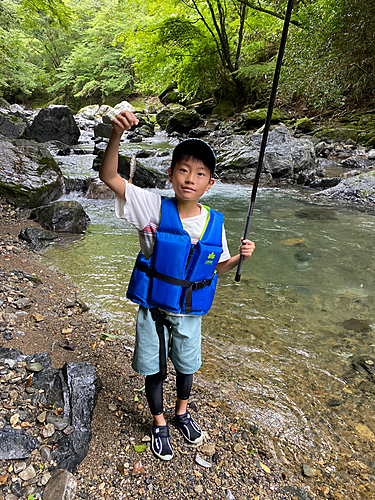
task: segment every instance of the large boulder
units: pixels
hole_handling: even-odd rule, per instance
[[[149,167],[145,167],[142,163],[137,160],[136,169],[134,176],[133,183],[142,188],[158,188],[162,189],[165,188],[167,181],[167,175],[160,172]],[[131,157],[119,153],[118,158],[118,172],[125,180],[129,179]],[[93,170],[98,171],[105,151],[100,151],[99,153],[93,162]]]
[[[322,197],[333,200],[340,200],[364,205],[375,206],[375,171],[371,171],[353,177],[341,180],[341,182],[335,186],[320,192],[313,195],[315,197]]]
[[[46,108],[42,108],[39,112],[28,130],[27,135],[28,138],[36,141],[42,143],[52,140],[58,140],[68,145],[77,144],[80,136],[80,132],[73,115],[72,111],[67,106],[57,106],[51,105]]]
[[[274,182],[294,182],[300,171],[316,169],[314,146],[312,142],[306,139],[296,139],[285,126],[279,126],[269,133],[267,145],[263,163],[262,179],[267,183]],[[259,152],[263,134],[254,133],[247,140],[243,140],[240,144],[230,145],[222,148],[218,157],[217,175],[224,182],[246,184],[251,183],[254,179],[259,157]]]
[[[183,133],[187,133],[191,130],[199,126],[203,121],[199,114],[193,109],[183,110],[173,114],[168,121],[166,128],[166,133],[170,134],[174,132]]]
[[[4,101],[0,103],[0,134],[1,134],[9,138],[14,139],[22,137],[26,131],[29,125],[26,116],[25,116],[21,107],[17,105],[11,105]]]
[[[34,227],[27,227],[20,231],[19,235],[19,239],[25,241],[29,246],[33,250],[40,251],[42,250],[58,239],[58,235],[55,233],[50,231],[46,231],[42,229]]]
[[[0,135],[0,195],[18,206],[33,208],[58,199],[63,194],[63,177],[60,169],[56,162],[46,147],[35,142],[22,139],[11,140]]]
[[[80,204],[75,201],[59,201],[34,209],[30,215],[30,219],[36,219],[39,224],[45,229],[56,232],[83,233],[87,228],[90,222],[90,219]]]

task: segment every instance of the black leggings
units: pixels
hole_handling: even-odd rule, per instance
[[[146,396],[152,415],[159,415],[163,413],[163,378],[160,372],[156,374],[145,376],[145,388]],[[193,380],[193,374],[184,374],[176,370],[176,378],[177,398],[183,400],[189,399]]]

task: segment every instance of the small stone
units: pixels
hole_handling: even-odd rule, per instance
[[[73,500],[75,497],[75,493],[77,485],[76,481],[72,473],[66,470],[58,469],[51,478],[48,482],[45,488],[43,495],[43,500],[58,500],[56,499]]]
[[[236,443],[234,447],[234,451],[237,453],[238,453],[244,449],[243,445],[240,443]]]
[[[115,404],[109,404],[108,407],[109,410],[112,411],[116,411],[117,409],[117,405]]]
[[[30,466],[20,473],[19,476],[23,481],[28,481],[36,476],[36,472],[33,466],[31,464]]]
[[[37,421],[40,423],[44,423],[46,420],[47,412],[45,411],[41,412],[37,417]]]
[[[151,437],[147,435],[146,435],[142,438],[142,442],[149,442],[151,441]]]
[[[70,420],[60,417],[53,415],[47,415],[46,422],[52,424],[53,424],[55,429],[61,431],[65,429],[70,424]]]
[[[35,388],[31,386],[30,386],[25,389],[25,390],[27,394],[34,394],[35,392]]]
[[[70,434],[74,431],[74,427],[70,425],[64,429],[63,432],[65,435],[69,435]]]
[[[194,489],[195,492],[199,494],[203,492],[203,486],[201,485],[197,485]]]
[[[20,462],[15,462],[13,469],[15,474],[19,474],[21,472],[26,469],[26,462],[22,461],[18,461]]]
[[[41,456],[44,461],[50,462],[52,459],[51,453],[51,449],[47,446],[42,446],[39,450]]]
[[[17,399],[19,394],[18,393],[16,390],[12,390],[9,394],[9,396],[11,400],[15,400]]]
[[[19,420],[19,414],[17,413],[13,415],[10,419],[10,423],[13,428],[18,424]]]
[[[45,486],[47,484],[51,477],[51,474],[48,472],[44,474],[43,475],[40,480],[40,484],[43,486]]]
[[[234,494],[233,496],[231,489],[230,491],[229,488],[226,492],[226,497],[227,495],[228,500],[235,500]]]
[[[207,456],[211,456],[210,457],[214,455],[216,450],[215,449],[215,444],[213,443],[205,443],[204,445],[200,447],[200,449],[201,453]]]
[[[38,362],[34,362],[27,365],[26,368],[28,371],[35,372],[39,372],[43,370],[43,366],[39,363]]]
[[[42,314],[38,313],[33,313],[31,316],[32,321],[36,322],[40,322],[44,320],[44,316]]]
[[[50,437],[54,434],[55,430],[55,426],[53,424],[49,423],[42,429],[42,434],[44,438],[46,438]]]
[[[306,477],[313,477],[314,475],[314,469],[309,466],[309,465],[304,463],[302,467],[303,469],[303,475]]]

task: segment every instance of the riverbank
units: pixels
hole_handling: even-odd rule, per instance
[[[103,320],[92,315],[80,300],[79,291],[65,276],[42,265],[37,254],[31,251],[18,238],[19,231],[30,224],[14,207],[3,202],[0,208],[1,253],[1,312],[5,321],[11,314],[14,322],[2,328],[0,339],[0,347],[15,348],[26,354],[49,351],[53,367],[59,368],[66,362],[89,361],[97,368],[104,387],[100,393],[92,424],[93,435],[88,454],[75,474],[78,484],[76,498],[100,499],[143,498],[195,498],[258,499],[295,498],[303,500],[322,498],[368,499],[373,497],[372,480],[365,470],[349,482],[339,482],[324,466],[318,471],[300,463],[282,464],[263,443],[262,436],[241,425],[241,421],[228,407],[218,403],[218,395],[208,393],[199,382],[198,375],[190,403],[192,413],[206,433],[206,441],[198,448],[188,448],[171,423],[170,429],[176,457],[169,463],[162,463],[154,457],[148,447],[150,420],[146,400],[142,390],[143,378],[136,375],[131,368],[131,347],[107,335],[117,335]],[[174,396],[174,375],[170,368],[169,382],[165,384],[166,415],[169,422],[173,422]],[[19,497],[8,497],[7,487],[14,476],[10,473],[0,490],[0,499],[14,500]],[[20,298],[26,299],[29,306],[20,314],[12,314],[22,311],[13,305]],[[0,464],[0,478],[5,476],[11,465],[3,460]],[[30,459],[40,471],[41,456],[37,453]],[[133,475],[134,464],[140,460],[144,471]],[[213,466],[205,467],[196,463],[197,455]],[[147,444],[146,452],[136,452],[133,446]],[[26,276],[20,283],[20,275]]]

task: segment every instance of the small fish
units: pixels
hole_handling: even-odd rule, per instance
[[[136,169],[136,156],[134,155],[132,155],[130,165],[130,173],[128,181],[131,185]]]
[[[282,244],[286,246],[292,246],[299,245],[305,242],[307,240],[301,239],[289,239],[281,241],[281,245]]]

